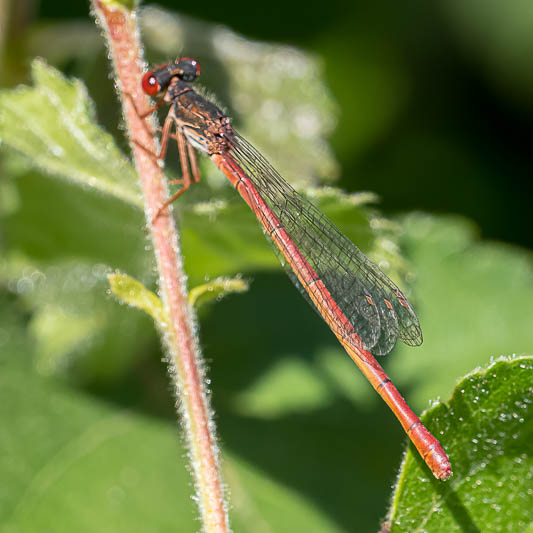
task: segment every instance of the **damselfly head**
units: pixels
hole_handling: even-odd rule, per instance
[[[176,77],[185,82],[193,82],[200,74],[200,64],[193,58],[184,57],[172,63],[167,63],[158,67],[155,70],[145,73],[142,79],[142,88],[145,93],[151,96],[156,96],[162,94],[167,90],[172,79]]]

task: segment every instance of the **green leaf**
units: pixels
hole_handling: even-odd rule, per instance
[[[146,252],[145,236],[142,230],[144,217],[141,210],[114,197],[95,193],[93,189],[82,188],[73,184],[44,175],[35,170],[26,168],[15,174],[16,178],[9,182],[16,186],[16,207],[2,219],[3,235],[3,248],[6,254],[13,252],[26,256],[30,262],[51,264],[79,259],[83,262],[111,265],[115,268],[132,273],[135,277],[147,282],[146,277],[151,275],[151,257]],[[14,152],[8,152],[7,156],[11,158]]]
[[[137,207],[141,207],[136,172],[129,162],[117,148],[111,136],[96,125],[93,105],[84,86],[79,80],[69,81],[63,75],[39,59],[32,62],[33,87],[20,87],[14,90],[4,90],[0,92],[0,141],[24,154],[44,172],[65,178],[83,186],[94,188],[105,194],[114,196]]]
[[[248,282],[239,277],[231,278],[220,277],[209,282],[193,288],[189,294],[189,301],[190,305],[198,307],[213,300],[219,301],[227,295],[233,293],[242,293],[247,291],[249,287]]]
[[[459,382],[448,405],[440,404],[430,410],[423,420],[441,440],[451,460],[454,476],[445,484],[433,479],[412,444],[404,461],[390,512],[391,532],[425,531],[430,532],[455,532],[504,531],[523,532],[533,522],[533,506],[531,502],[531,490],[533,475],[533,422],[531,410],[533,403],[533,357],[526,356],[499,360],[482,370],[476,370]]]
[[[125,274],[120,273],[108,274],[108,279],[111,291],[122,301],[133,307],[137,308],[144,311],[150,315],[161,329],[165,329],[165,325],[168,323],[162,302],[156,294],[149,290],[140,282]]]

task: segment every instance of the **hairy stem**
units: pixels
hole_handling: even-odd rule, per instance
[[[166,210],[152,222],[153,218],[168,197],[168,193],[161,168],[153,155],[159,151],[156,142],[149,130],[153,127],[142,120],[139,112],[149,108],[147,97],[142,93],[140,82],[142,75],[142,52],[139,41],[135,12],[116,1],[104,0],[91,0],[98,23],[103,29],[115,71],[117,89],[122,100],[127,130],[132,141],[132,148],[143,191],[146,217],[150,230],[159,273],[159,289],[169,323],[163,325],[164,341],[168,355],[169,372],[175,384],[178,405],[181,413],[204,531],[208,533],[220,533],[229,531],[224,495],[219,470],[219,454],[214,432],[214,423],[205,387],[204,371],[195,331],[195,320],[187,298],[186,282],[176,226],[170,210]]]

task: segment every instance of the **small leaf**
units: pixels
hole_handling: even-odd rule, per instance
[[[438,532],[523,531],[533,519],[533,506],[531,502],[531,480],[533,476],[533,426],[531,418],[533,399],[532,377],[533,357],[525,356],[516,358],[502,358],[482,370],[476,370],[459,382],[448,405],[438,404],[424,416],[424,421],[437,437],[441,438],[452,463],[454,477],[446,484],[433,479],[419,455],[410,447],[404,461],[393,501],[390,517],[393,533],[417,531]]]
[[[137,207],[141,207],[136,173],[133,167],[116,146],[112,137],[96,124],[93,103],[89,98],[85,87],[80,80],[69,81],[61,73],[49,66],[43,60],[35,59],[32,64],[33,88],[22,86],[13,90],[0,91],[0,141],[28,156],[41,170],[116,197]]]
[[[247,291],[249,287],[248,282],[239,277],[231,278],[220,277],[202,285],[196,287],[191,290],[189,294],[189,301],[190,305],[198,307],[215,299],[219,300],[229,294],[234,293],[241,293]]]
[[[166,327],[167,321],[166,316],[162,302],[156,294],[149,290],[140,282],[125,274],[120,273],[108,274],[108,279],[111,291],[123,302],[146,312],[153,318],[157,325],[163,329]]]

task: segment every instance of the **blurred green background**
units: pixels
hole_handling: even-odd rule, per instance
[[[275,0],[268,3],[158,2],[173,14],[150,9],[142,18],[149,62],[159,62],[180,53],[200,59],[203,83],[228,109],[244,132],[300,186],[330,184],[349,192],[372,191],[381,198],[376,207],[330,192],[314,198],[332,219],[407,289],[421,318],[426,343],[419,350],[398,346],[383,364],[418,413],[439,396],[446,402],[458,378],[497,355],[532,353],[533,343],[530,315],[533,292],[531,261],[530,180],[533,115],[533,4],[525,0],[504,4],[495,0],[454,0],[445,3],[411,2],[407,5],[378,2],[287,3]],[[2,371],[2,441],[0,515],[25,532],[54,523],[55,532],[84,524],[86,531],[143,531],[147,529],[190,531],[197,527],[183,452],[177,443],[173,400],[151,320],[106,296],[105,273],[118,268],[154,288],[154,273],[141,213],[130,205],[51,178],[5,145],[0,162],[0,346]],[[200,338],[206,358],[236,531],[376,531],[385,515],[405,439],[396,421],[342,352],[329,332],[281,272],[252,217],[204,163],[205,182],[180,207],[185,260],[192,287],[219,275],[243,274],[252,283],[249,291],[200,308]],[[0,1],[1,84],[5,89],[29,83],[30,62],[36,56],[86,84],[99,122],[129,155],[103,43],[84,2]],[[303,108],[305,136],[282,137],[291,123],[277,107],[288,110]],[[277,84],[259,68],[284,60]],[[214,194],[230,204],[228,210],[213,204]],[[293,79],[286,72],[292,66],[304,72]],[[271,49],[246,39],[274,43]]]

